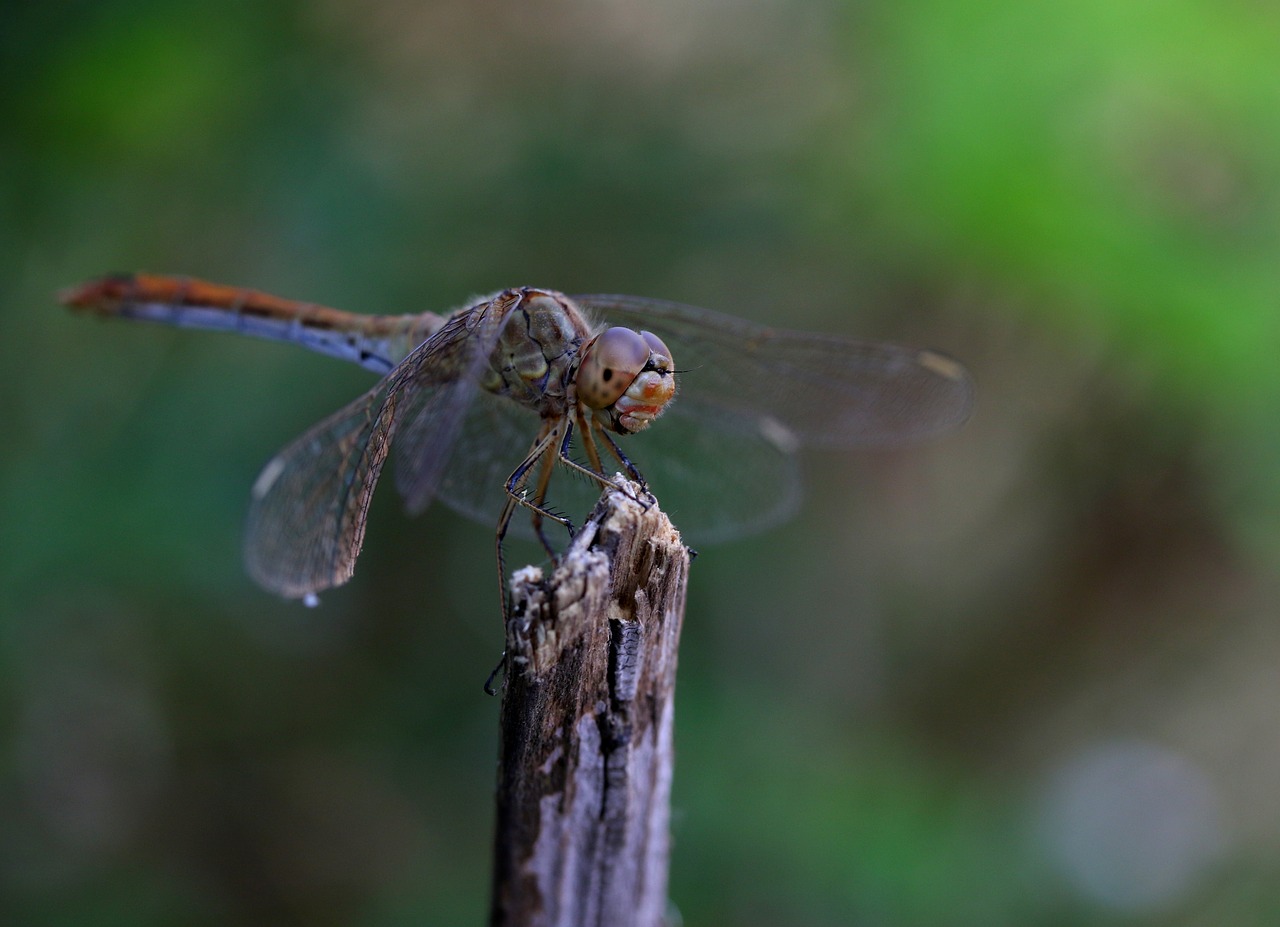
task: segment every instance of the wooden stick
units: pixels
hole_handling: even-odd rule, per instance
[[[673,765],[673,712],[677,650],[684,609],[689,557],[679,535],[655,504],[644,507],[634,500],[648,498],[636,484],[624,483],[626,491],[608,490],[549,578],[531,566],[518,571],[512,581],[513,607],[507,633],[508,670],[503,699],[491,924],[509,927],[659,927],[666,923],[669,852],[669,804]]]

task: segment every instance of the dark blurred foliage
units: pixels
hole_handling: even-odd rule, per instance
[[[979,383],[978,412],[962,432],[927,448],[807,458],[812,492],[800,519],[767,535],[704,550],[693,571],[680,686],[672,899],[690,925],[1272,925],[1280,914],[1280,619],[1275,602],[1280,546],[1280,13],[1262,3],[884,3],[634,0],[200,4],[115,1],[6,5],[0,20],[0,474],[0,922],[18,924],[461,924],[484,920],[498,705],[479,689],[500,648],[489,531],[442,510],[411,521],[381,492],[357,577],[313,611],[266,596],[243,577],[237,548],[249,485],[271,452],[370,384],[362,371],[274,344],[73,317],[55,305],[56,290],[111,269],[186,273],[368,313],[440,310],[510,284],[660,296],[785,325],[938,346],[966,361]]]

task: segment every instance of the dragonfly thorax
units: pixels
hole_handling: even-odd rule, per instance
[[[591,331],[582,314],[565,297],[550,291],[526,288],[517,292],[518,298],[510,310],[482,382],[483,387],[491,392],[508,397],[539,412],[544,417],[558,415],[566,408],[568,385],[580,347]]]

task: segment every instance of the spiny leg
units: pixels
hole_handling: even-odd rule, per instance
[[[533,498],[534,507],[531,516],[532,526],[540,542],[549,556],[555,561],[557,553],[544,532],[543,517],[547,492],[554,468],[556,457],[549,453],[544,452],[542,456],[538,478]],[[563,521],[571,538],[575,532],[567,517]]]
[[[493,683],[495,678],[501,673],[505,674],[507,663],[507,652],[504,648],[499,660],[485,680],[483,687],[486,694],[492,697],[497,695],[497,691],[494,687]]]
[[[656,498],[649,489],[647,482],[636,466],[624,453],[619,445],[597,423],[592,423],[596,425],[595,429],[615,457],[627,472],[629,476],[638,483],[644,494],[648,496],[650,503],[645,503],[637,500],[646,510],[649,504],[657,504]],[[685,545],[691,561],[697,558],[698,551]]]
[[[500,516],[495,538],[497,573],[500,602],[500,611],[503,639],[505,644],[509,620],[509,602],[506,584],[505,555],[503,542],[515,503],[513,499],[509,497]],[[507,652],[505,645],[497,664],[487,678],[483,686],[485,693],[492,696],[497,694],[493,686],[493,680],[501,672],[505,672],[507,661]]]
[[[642,489],[648,492],[647,482],[636,466],[624,453],[620,447],[603,428],[596,424],[595,430],[614,456],[632,479],[641,485]]]
[[[574,414],[583,436],[583,446],[593,466],[598,469],[593,470],[572,459],[569,450],[572,424],[566,422],[566,434],[559,451],[559,461],[567,467],[585,475],[604,488],[611,488],[622,492],[634,501],[647,508],[648,504],[634,496],[605,473],[593,437],[593,431],[598,432],[603,436],[614,454],[618,458],[631,477],[640,483],[642,490],[649,495],[647,485],[639,472],[608,437],[596,422],[587,425],[580,410]]]
[[[534,465],[545,455],[549,454],[556,441],[561,425],[566,430],[559,453],[563,454],[571,436],[571,424],[566,417],[555,425],[544,423],[543,429],[527,457],[506,481],[504,488],[509,497],[500,520],[500,532],[504,535],[515,505],[524,506],[541,518],[550,519],[564,526],[572,537],[574,528],[568,517],[550,510],[542,504],[545,491],[544,481],[549,481],[551,472],[540,473],[538,487],[534,495],[534,500],[530,500],[524,486]],[[554,557],[554,550],[549,545],[544,543],[550,554]]]
[[[558,456],[559,462],[563,464],[570,469],[583,474],[603,488],[618,488],[616,483],[604,473],[602,469],[594,470],[574,460],[570,455],[570,439],[572,435],[572,421],[565,419],[566,433],[561,443]],[[584,426],[582,430],[584,437],[584,448],[593,460],[593,465],[599,466],[599,455],[593,445],[588,445],[590,431]],[[581,423],[581,413],[576,416]]]
[[[592,429],[584,417],[583,409],[579,408],[575,414],[575,418],[589,464],[599,474],[603,476],[605,473],[596,443],[592,434]]]
[[[504,636],[509,617],[506,579],[504,542],[515,508],[518,504],[531,505],[520,496],[531,468],[550,451],[557,437],[557,430],[545,422],[543,427],[525,459],[509,476],[504,486],[507,498],[499,518],[495,532],[495,545]],[[566,524],[568,529],[567,520],[544,510],[538,509],[546,516]]]
[[[495,533],[495,541],[504,633],[509,615],[507,604],[504,540],[517,504],[530,509],[538,520],[534,524],[550,556],[555,557],[555,551],[542,534],[541,519],[546,518],[561,524],[571,536],[574,532],[572,524],[567,517],[551,511],[542,505],[551,467],[544,465],[540,473],[534,500],[528,499],[524,487],[534,466],[545,458],[555,459],[551,452],[559,436],[560,425],[544,422],[541,431],[526,457],[508,478],[504,486],[507,496]],[[571,426],[567,418],[561,421],[565,429],[565,443],[567,443]]]
[[[495,531],[495,545],[502,631],[505,640],[510,617],[509,600],[506,579],[504,540],[516,505],[523,502],[519,495],[533,465],[547,455],[554,442],[556,435],[556,430],[544,422],[541,432],[525,459],[509,477],[504,486],[507,497]],[[493,679],[506,668],[507,654],[506,649],[484,683],[484,691],[492,696],[497,694],[493,686]],[[547,513],[552,518],[557,517]]]
[[[647,492],[647,486],[636,468],[625,457],[603,429],[598,420],[585,421],[581,408],[577,414],[577,421],[582,437],[583,446],[592,465],[601,476],[605,476],[605,472],[601,459],[599,450],[595,440],[595,433],[599,433],[633,479],[640,484],[642,489]],[[647,504],[638,499],[633,500],[647,509]],[[610,478],[610,483],[621,490],[615,483]],[[623,490],[630,498],[631,492]]]
[[[589,428],[584,428],[584,445],[600,467],[600,472],[604,473],[603,468],[598,462],[599,454],[595,444],[595,436],[598,435],[632,480],[638,484],[642,493],[648,497],[649,501],[633,497],[636,502],[646,509],[655,501],[642,474],[623,452],[619,446],[603,428],[598,420],[592,420]]]

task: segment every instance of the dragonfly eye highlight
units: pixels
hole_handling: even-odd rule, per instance
[[[663,341],[656,335],[648,331],[641,331],[640,335],[649,346],[656,360],[657,357],[665,358],[669,367],[672,358],[672,354]]]
[[[621,398],[649,361],[652,350],[651,344],[642,334],[627,328],[616,327],[608,329],[589,342],[584,349],[577,377],[578,399],[589,408],[599,410],[608,408]]]

